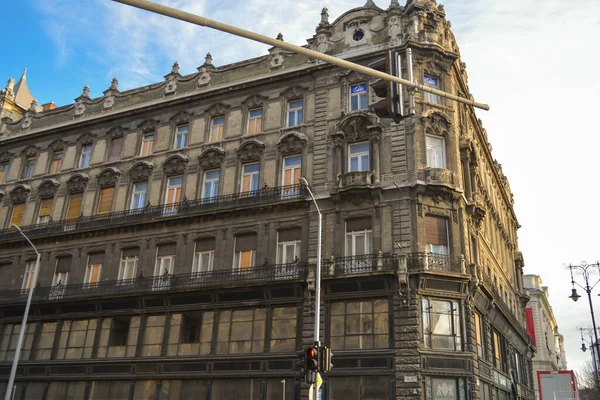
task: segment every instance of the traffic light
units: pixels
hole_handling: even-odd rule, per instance
[[[380,118],[392,118],[397,124],[403,118],[415,113],[409,103],[409,112],[405,114],[404,98],[413,96],[400,84],[382,79],[379,79],[369,85],[380,100],[374,103],[368,105]],[[385,57],[370,63],[368,66],[373,69],[383,72],[396,77],[402,77],[402,55],[399,51],[387,50]],[[411,68],[412,58],[410,52],[407,52],[407,63]],[[412,71],[408,71],[409,78],[412,79]]]
[[[306,350],[305,363],[306,361],[305,376],[305,381],[308,383],[314,383],[316,380],[316,375],[319,369],[319,347],[308,347]]]
[[[332,362],[332,358],[333,354],[330,348],[324,346],[319,348],[319,371],[325,373],[329,372],[332,368],[333,366]]]

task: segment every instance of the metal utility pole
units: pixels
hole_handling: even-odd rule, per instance
[[[370,76],[400,84],[418,91],[427,92],[455,101],[488,111],[490,108],[487,104],[483,104],[417,83],[338,58],[303,47],[288,43],[230,25],[219,22],[200,16],[148,1],[144,0],[112,0],[112,1],[138,8],[197,25],[211,28],[255,41],[261,42],[279,48],[318,59],[325,62],[362,73]]]
[[[15,377],[21,351],[29,313],[32,298],[37,282],[39,272],[40,254],[37,249],[26,235],[22,231],[19,226],[13,224],[12,226],[24,237],[34,250],[36,254],[36,264],[35,264],[33,277],[30,286],[25,308],[20,328],[18,339],[7,385],[4,400],[10,400],[13,394]]]

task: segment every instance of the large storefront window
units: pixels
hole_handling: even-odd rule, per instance
[[[390,376],[363,376],[359,377],[353,376],[351,377],[332,377],[328,379],[329,400],[390,400]]]
[[[7,361],[11,361],[13,360],[20,329],[21,325],[19,323],[14,325],[7,325],[3,327],[2,336],[0,339],[0,360]],[[29,360],[31,350],[35,332],[35,324],[29,323],[27,327],[20,356],[20,360]]]
[[[217,354],[258,353],[263,352],[266,323],[266,309],[248,309],[250,310],[221,311],[219,314],[219,321],[217,347]]]
[[[261,379],[215,379],[212,383],[211,399],[228,400],[238,400],[242,399],[247,400],[261,400]]]
[[[100,340],[98,348],[98,358],[113,357],[135,357],[140,321],[139,315],[133,317],[121,317],[105,318],[102,322]]]
[[[58,382],[50,382],[48,390],[46,400],[74,400],[81,399],[85,398],[85,390],[86,382],[81,381],[77,381],[69,382],[62,381]]]
[[[207,398],[206,394],[207,388],[207,380],[192,379],[190,380],[163,380],[161,386],[158,398],[158,400],[185,400],[189,399],[200,400],[206,400]]]
[[[424,383],[425,389],[425,395],[424,400],[465,400],[465,383],[463,378],[431,377],[425,377]]]
[[[57,359],[73,359],[90,358],[92,353],[97,324],[97,319],[86,320],[64,321],[62,325],[59,343],[56,356]]]
[[[423,338],[426,348],[454,350],[461,350],[462,344],[460,322],[459,301],[422,298],[422,320]]]
[[[43,360],[50,359],[51,355],[57,326],[57,322],[48,322],[43,324],[39,335],[37,341],[35,348],[35,360]]]
[[[142,356],[160,356],[162,347],[165,324],[165,315],[159,315],[157,316],[150,316],[146,317],[142,346]]]
[[[133,400],[154,400],[156,391],[156,381],[152,380],[139,380],[135,382],[135,388]]]
[[[337,350],[366,349],[389,348],[388,300],[384,299],[360,301],[331,303],[331,343],[332,349]]]
[[[89,400],[105,400],[109,399],[114,400],[129,400],[130,385],[130,381],[93,381],[90,388],[90,393]]]
[[[171,314],[169,340],[167,354],[170,356],[180,355],[178,356],[203,355],[210,355],[214,313],[212,312],[195,312],[197,313]]]
[[[272,315],[272,323],[270,347],[271,352],[275,352],[294,351],[296,342],[296,324],[297,312],[296,308],[290,307],[285,308],[274,308]]]

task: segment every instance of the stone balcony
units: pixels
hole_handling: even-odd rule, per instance
[[[339,175],[338,188],[341,190],[351,189],[358,188],[369,188],[372,184],[372,178],[373,174],[372,171],[360,171],[358,172],[350,172],[343,174]]]
[[[446,169],[436,168],[427,168],[423,171],[425,171],[425,178],[427,183],[434,184],[441,184],[451,186],[454,184],[454,175],[452,171]]]

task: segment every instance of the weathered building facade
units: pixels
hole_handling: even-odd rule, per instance
[[[42,253],[41,269],[17,378],[17,399],[280,399],[302,399],[309,395],[296,366],[296,351],[312,343],[318,214],[299,178],[306,177],[323,214],[323,249],[321,338],[334,352],[333,370],[325,377],[324,399],[507,399],[513,382],[520,398],[533,399],[531,367],[532,342],[524,327],[523,262],[518,247],[511,191],[473,108],[426,93],[415,93],[415,115],[398,123],[376,117],[367,105],[375,100],[367,77],[275,48],[268,55],[216,68],[209,53],[196,74],[182,76],[176,63],[163,82],[121,93],[116,78],[100,98],[90,99],[87,86],[74,104],[40,112],[34,107],[17,120],[3,119],[0,128],[0,227],[0,319],[0,391],[7,378],[36,257],[11,225],[20,225]],[[383,10],[369,0],[364,7],[352,9],[330,23],[326,9],[308,47],[366,65],[382,57],[386,50],[412,48],[416,81],[468,98],[467,74],[442,6],[431,0],[411,0],[403,7],[394,0]]]

